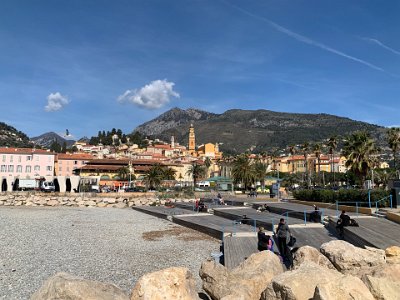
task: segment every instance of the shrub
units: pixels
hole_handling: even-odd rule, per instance
[[[337,201],[342,203],[345,202],[349,202],[349,205],[356,205],[355,202],[364,202],[359,204],[363,206],[368,206],[368,190],[346,189],[342,189],[337,191],[333,190],[316,190],[302,189],[293,191],[294,198],[298,200],[314,202],[333,203]],[[371,204],[375,206],[375,202],[389,196],[390,192],[380,189],[371,190],[370,195]],[[390,201],[388,200],[378,203],[379,206],[388,206]]]

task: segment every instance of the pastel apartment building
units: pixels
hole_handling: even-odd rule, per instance
[[[46,150],[30,148],[0,148],[0,177],[11,179],[15,178],[30,179],[54,175],[54,171],[55,153]]]
[[[75,170],[80,168],[84,166],[90,161],[94,159],[93,155],[82,153],[73,154],[69,153],[65,153],[67,154],[58,154],[56,159],[55,166],[55,172],[56,176],[63,176],[68,177],[74,175]]]

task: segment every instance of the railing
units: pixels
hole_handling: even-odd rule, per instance
[[[369,204],[365,206],[371,208],[372,208],[372,203],[374,203],[376,211],[378,211],[378,203],[380,203],[388,200],[386,199],[389,199],[390,204],[390,208],[392,208],[392,195],[390,195],[378,200],[373,202],[371,202],[369,198],[369,201],[361,201],[353,202],[341,201],[343,202],[336,201],[335,206],[336,204],[336,215],[339,216],[339,205],[355,204],[356,210],[356,214],[359,215],[359,207],[364,207],[359,205],[362,204]]]

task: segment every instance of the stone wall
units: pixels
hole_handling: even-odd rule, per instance
[[[102,195],[89,193],[75,194],[68,193],[63,195],[39,193],[5,193],[0,195],[0,206],[61,206],[84,207],[106,207],[125,208],[134,206],[149,205],[156,203],[163,205],[166,200],[159,200],[154,194],[150,195],[140,195],[142,196],[123,194],[106,194]],[[181,201],[191,201],[189,200],[178,200]]]

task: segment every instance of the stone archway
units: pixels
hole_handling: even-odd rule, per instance
[[[60,192],[60,186],[57,178],[56,177],[53,181],[55,189],[54,191],[56,192]]]
[[[66,192],[71,192],[71,189],[72,187],[70,178],[66,178]]]
[[[17,177],[14,182],[12,190],[14,191],[18,191],[19,185],[19,180]]]
[[[6,192],[8,188],[7,182],[6,178],[4,178],[2,179],[1,190],[2,192]]]

